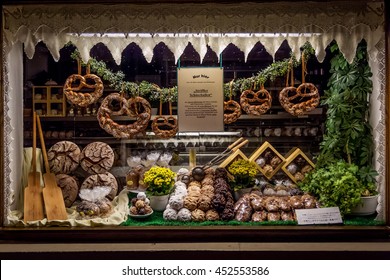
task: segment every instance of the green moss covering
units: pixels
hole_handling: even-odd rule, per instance
[[[196,222],[192,221],[188,222],[172,221],[166,221],[163,219],[162,212],[155,211],[152,215],[146,218],[142,219],[133,218],[129,217],[127,221],[122,224],[122,226],[222,226],[254,226],[277,225],[297,225],[297,223],[289,221],[261,222],[241,222],[233,220],[231,221],[214,221]],[[349,226],[376,226],[385,225],[385,222],[375,220],[375,214],[374,216],[360,217],[347,217],[344,221],[344,225]]]

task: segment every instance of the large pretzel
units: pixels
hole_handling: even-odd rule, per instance
[[[224,123],[227,124],[233,123],[238,120],[241,115],[241,107],[239,103],[233,100],[229,100],[224,102],[224,112],[227,112],[225,113],[224,114]]]
[[[245,90],[241,95],[240,99],[240,103],[242,108],[246,113],[250,115],[254,115],[258,116],[263,114],[267,112],[270,108],[272,103],[272,97],[269,92],[265,89],[264,90],[263,88],[256,92],[256,93],[251,90]]]
[[[101,79],[96,75],[90,73],[90,69],[88,64],[86,76],[81,75],[81,63],[78,59],[78,74],[73,74],[69,76],[65,82],[63,89],[65,95],[69,102],[70,102],[81,107],[86,107],[94,103],[102,96],[104,87]],[[86,89],[86,91],[82,92],[83,89]],[[91,80],[94,83],[90,83]]]
[[[281,105],[286,111],[292,115],[297,116],[303,115],[311,111],[316,108],[319,104],[320,98],[318,90],[313,83],[302,83],[298,88],[292,87],[286,87],[280,92],[279,96],[279,100]],[[309,90],[309,92],[306,91]]]
[[[141,132],[145,131],[147,127],[151,117],[151,107],[148,101],[143,98],[138,96],[127,100],[122,96],[118,93],[112,93],[105,98],[100,106],[97,114],[97,118],[100,126],[108,133],[112,135],[117,138],[131,138],[135,136]],[[111,116],[118,116],[122,115],[133,116],[132,109],[130,108],[137,108],[136,120],[134,123],[125,125],[123,124],[119,124],[112,120]],[[120,106],[119,110],[113,110],[112,105],[113,101],[119,102]]]
[[[163,117],[162,114],[162,101],[160,98],[160,107],[159,111],[160,115],[154,118],[152,124],[152,129],[156,136],[160,137],[161,138],[170,138],[175,136],[178,131],[178,123],[176,118],[172,116],[172,104],[170,100],[169,103],[169,113],[170,113],[169,117]],[[161,90],[160,93],[161,95]]]
[[[154,118],[152,124],[152,129],[156,136],[160,137],[161,138],[170,138],[175,136],[178,130],[178,126],[176,118],[172,116],[164,117],[160,115]]]

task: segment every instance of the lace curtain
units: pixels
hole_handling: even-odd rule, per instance
[[[140,46],[147,61],[151,61],[155,45],[163,41],[178,59],[190,42],[203,59],[208,46],[219,55],[229,43],[233,43],[247,55],[258,41],[262,43],[270,55],[274,55],[283,41],[287,40],[294,54],[298,56],[300,47],[308,40],[315,49],[318,60],[323,61],[325,54],[325,49],[332,40],[336,40],[341,50],[349,61],[353,59],[357,45],[363,38],[367,41],[374,86],[371,104],[371,123],[374,129],[375,147],[375,166],[380,174],[378,182],[381,194],[378,209],[378,219],[383,219],[385,163],[385,100],[384,2],[338,1],[336,2],[305,2],[249,3],[225,4],[214,3],[200,4],[157,4],[149,5],[135,4],[103,5],[51,5],[3,6],[3,54],[5,103],[4,101],[5,157],[5,215],[17,206],[20,190],[21,158],[23,147],[22,138],[22,117],[22,106],[17,106],[22,99],[22,47],[29,58],[33,58],[36,44],[41,41],[45,43],[55,60],[60,59],[60,49],[71,40],[77,47],[84,61],[88,61],[90,49],[98,43],[103,43],[107,46],[116,62],[120,64],[122,51],[132,42]],[[238,37],[230,34],[241,33]],[[114,34],[122,36],[114,38]]]
[[[11,44],[18,41],[24,43],[25,52],[30,59],[34,55],[35,45],[41,40],[47,45],[55,60],[59,59],[59,50],[70,40],[78,47],[84,60],[88,61],[90,48],[101,41],[109,48],[116,62],[120,64],[122,50],[132,42],[138,43],[147,60],[151,62],[153,47],[160,42],[164,42],[178,59],[190,41],[203,59],[208,44],[218,55],[231,42],[242,50],[246,56],[259,40],[272,56],[276,52],[282,41],[286,39],[295,54],[299,56],[299,48],[306,40],[313,44],[320,62],[324,57],[326,47],[334,38],[338,41],[341,50],[349,61],[353,59],[357,45],[362,38],[367,39],[369,52],[376,56],[375,46],[383,33],[383,2],[374,2],[365,4],[360,1],[339,1],[322,3],[278,3],[196,4],[117,5],[15,6],[6,7],[4,11],[5,23],[5,34]],[[135,37],[128,34],[154,34],[153,38]],[[229,33],[246,33],[246,35],[238,38],[225,35]],[[111,38],[112,33],[120,33],[124,38]],[[162,37],[157,33],[171,33],[171,37]],[[84,33],[97,34],[91,37],[80,36]],[[178,36],[184,33],[190,33],[190,35]]]

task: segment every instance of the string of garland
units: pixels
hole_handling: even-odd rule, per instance
[[[143,81],[138,84],[134,82],[124,81],[125,75],[122,71],[113,72],[107,68],[106,63],[92,58],[88,61],[91,71],[109,83],[109,86],[115,90],[125,92],[133,96],[138,95],[143,97],[152,102],[159,102],[160,100],[163,102],[177,102],[177,86],[169,88],[161,88],[156,84],[145,81]],[[233,83],[229,82],[224,84],[224,94],[225,98],[233,97],[248,89],[254,89],[259,88],[268,81],[273,81],[278,77],[285,76],[287,71],[300,65],[301,63],[301,59],[297,60],[293,54],[290,54],[290,57],[283,60],[274,62],[263,70],[259,71],[257,75],[247,78],[243,78],[234,80]],[[314,54],[314,50],[310,44],[307,42],[300,48],[306,61]],[[80,60],[83,66],[88,65],[81,60],[79,51],[76,49],[71,55],[71,59]]]

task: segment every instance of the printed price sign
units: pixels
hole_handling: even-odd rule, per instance
[[[209,67],[206,68],[200,67],[194,68],[178,68],[178,118],[179,132],[192,132],[215,131],[224,131],[223,114],[224,114],[223,101],[223,68]]]
[[[339,224],[343,222],[341,216],[340,212],[338,207],[329,207],[327,208],[302,209],[296,209],[295,211],[297,219],[297,221],[299,225],[322,224]]]

